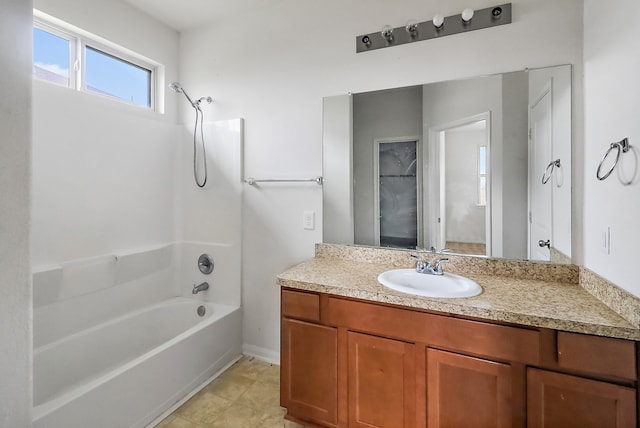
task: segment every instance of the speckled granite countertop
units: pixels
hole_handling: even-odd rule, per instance
[[[517,324],[640,341],[640,329],[619,315],[577,284],[577,280],[570,282],[554,279],[526,279],[509,276],[484,275],[472,270],[465,272],[456,271],[476,281],[484,290],[480,295],[468,298],[431,298],[411,295],[389,289],[378,283],[377,276],[384,271],[400,267],[397,259],[381,263],[379,259],[374,263],[322,254],[322,248],[314,259],[304,262],[278,275],[278,282],[280,286],[403,306]],[[401,267],[411,267],[410,262]]]

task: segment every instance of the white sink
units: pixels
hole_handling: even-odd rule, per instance
[[[419,273],[414,269],[397,269],[384,272],[378,276],[378,281],[383,285],[391,289],[405,293],[428,297],[459,298],[476,296],[482,292],[482,288],[474,281],[459,275],[448,273],[442,275],[438,275]]]

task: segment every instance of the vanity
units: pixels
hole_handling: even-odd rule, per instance
[[[310,426],[343,427],[637,427],[639,410],[638,375],[640,364],[640,327],[614,312],[587,291],[590,274],[577,266],[452,256],[446,269],[474,280],[484,289],[480,295],[459,299],[416,296],[389,289],[376,281],[379,274],[392,268],[416,266],[408,252],[373,248],[318,244],[315,258],[292,268],[278,276],[281,293],[281,405],[287,409],[287,418]]]

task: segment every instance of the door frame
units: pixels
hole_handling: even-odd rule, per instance
[[[534,150],[532,138],[532,109],[536,106],[548,95],[550,104],[550,131],[551,135],[550,152],[553,155],[553,79],[552,77],[540,88],[542,88],[534,100],[528,104],[528,160],[527,213],[527,259],[532,260],[531,248],[533,244],[531,235],[532,215],[532,186],[536,178],[535,175],[533,161],[534,157],[533,154]],[[553,214],[549,228],[549,239],[553,244]],[[553,196],[552,195],[549,202],[551,211],[553,213]],[[551,191],[553,194],[553,181],[550,180]]]
[[[491,135],[491,110],[477,114],[465,117],[434,126],[428,127],[428,145],[427,149],[428,171],[427,200],[438,202],[430,205],[424,230],[429,230],[428,244],[438,250],[443,250],[447,240],[443,238],[446,222],[443,215],[446,203],[444,192],[444,152],[445,141],[441,138],[443,132],[484,120],[486,125],[485,130],[487,172],[486,205],[485,210],[486,256],[492,256],[492,196]]]
[[[373,197],[374,201],[374,244],[380,247],[380,209],[379,205],[380,201],[379,192],[379,150],[381,144],[406,142],[415,141],[416,145],[416,173],[417,195],[417,247],[424,247],[423,235],[423,183],[422,173],[423,165],[423,145],[421,136],[409,136],[407,137],[400,137],[378,138],[374,139],[374,146],[373,155],[374,159],[373,166],[373,172],[374,192]]]

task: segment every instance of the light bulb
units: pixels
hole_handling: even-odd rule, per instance
[[[411,37],[415,37],[417,34],[418,24],[417,20],[412,20],[408,21],[405,27],[406,31],[410,34]]]
[[[382,37],[386,39],[389,43],[390,42],[393,40],[393,27],[390,26],[390,25],[386,25],[382,28],[381,33]]]
[[[470,22],[474,15],[474,10],[470,8],[467,8],[463,10],[461,15],[462,17],[462,19],[465,24]]]
[[[440,29],[443,27],[444,21],[444,17],[441,15],[435,15],[433,18],[433,24],[436,29]]]

